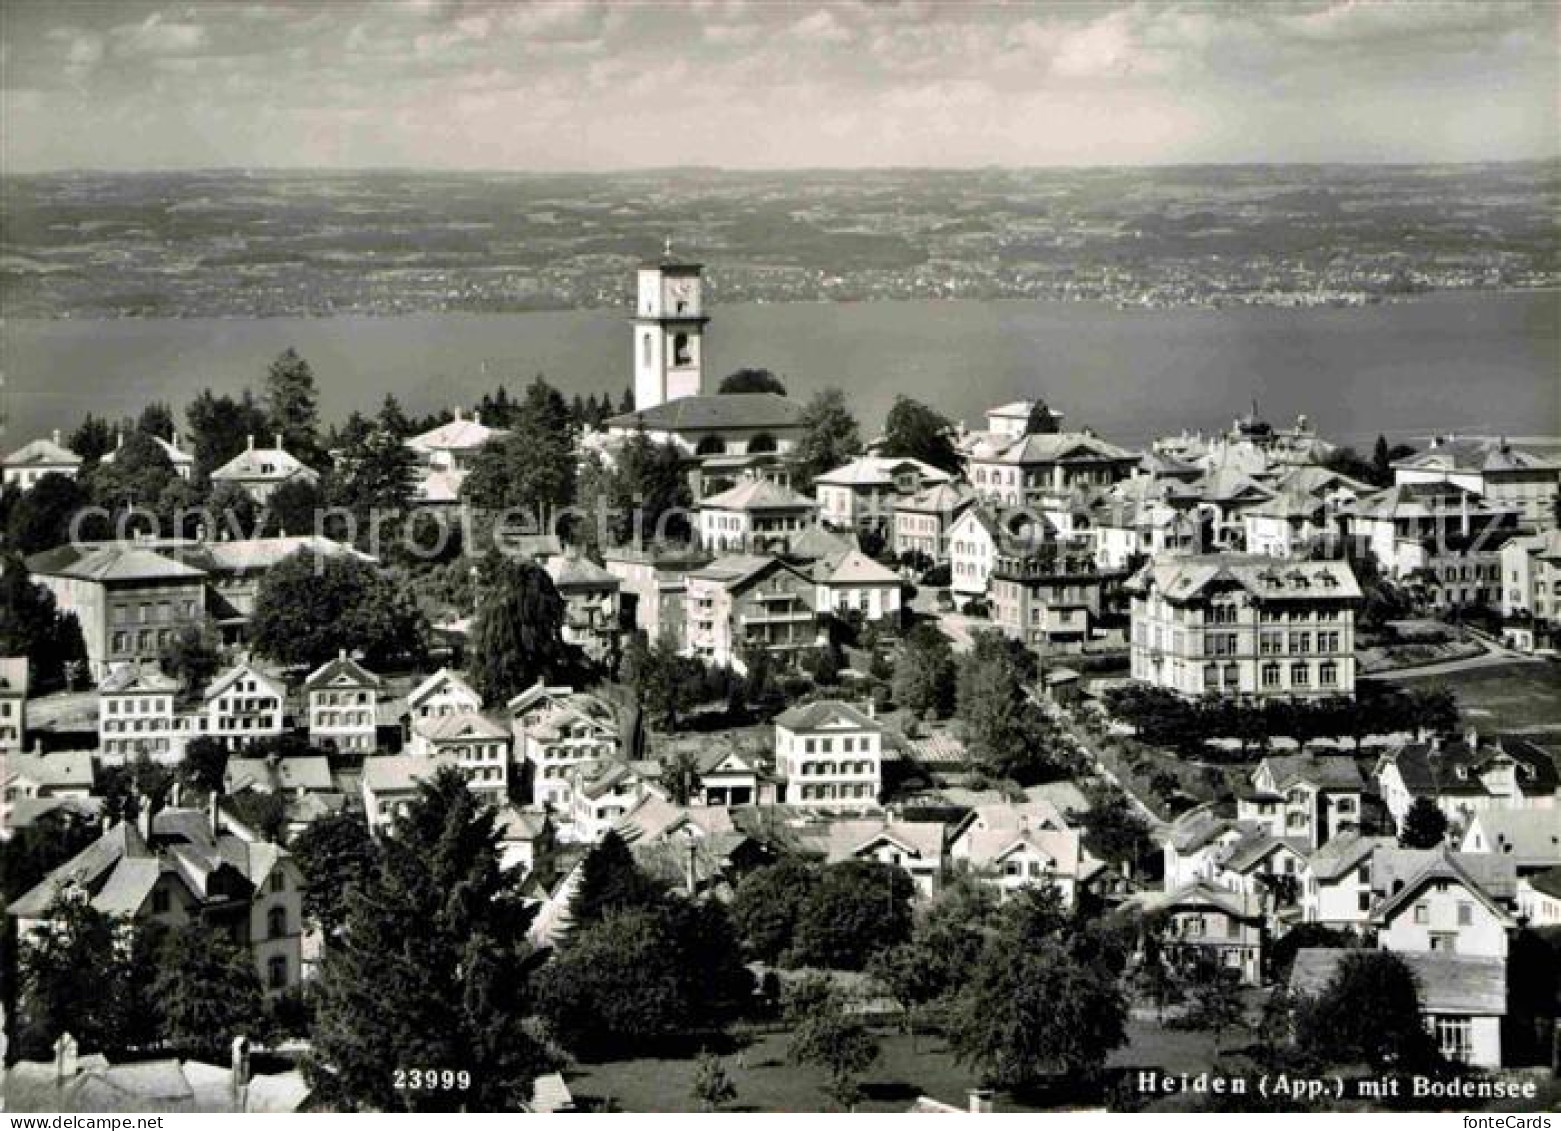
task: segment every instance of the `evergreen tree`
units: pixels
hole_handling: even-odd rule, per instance
[[[615,830],[609,830],[581,862],[581,876],[569,905],[569,918],[572,925],[577,927],[602,922],[610,913],[658,908],[666,902],[668,892],[639,867],[627,845]]]
[[[94,463],[113,450],[115,443],[114,430],[108,421],[89,413],[78,428],[68,437],[65,446],[77,455],[86,463]]]
[[[172,410],[167,403],[153,401],[144,407],[136,423],[136,429],[146,435],[168,442],[176,431]]]
[[[288,348],[273,361],[268,370],[266,386],[266,404],[271,431],[281,436],[283,448],[306,464],[316,464],[320,462],[318,409],[316,383],[311,367],[294,349]]]
[[[1418,796],[1406,811],[1398,840],[1402,847],[1413,849],[1433,849],[1443,844],[1449,825],[1447,816],[1433,800],[1426,796]]]
[[[260,443],[271,429],[266,412],[247,388],[237,398],[227,395],[218,396],[208,389],[200,392],[187,407],[185,413],[195,460],[194,474],[197,481],[204,483],[214,470],[224,465],[244,450],[251,440]]]
[[[162,942],[153,990],[164,1039],[182,1054],[203,1060],[223,1062],[234,1037],[254,1038],[266,1023],[264,994],[250,949],[233,941],[225,931],[203,921],[178,929]]]
[[[160,653],[159,662],[163,674],[179,681],[181,694],[186,701],[195,701],[218,672],[222,663],[221,644],[212,632],[203,626],[188,625],[180,629]]]
[[[327,945],[333,945],[346,920],[348,891],[376,867],[376,848],[362,815],[345,810],[311,821],[289,845],[304,877],[303,913],[318,925]]]
[[[405,413],[398,399],[392,394],[387,393],[382,404],[377,420],[379,426],[396,438],[404,438],[412,434],[412,425]]]
[[[737,1096],[736,1088],[721,1059],[711,1053],[701,1053],[696,1061],[690,1094],[703,1112],[717,1111],[734,1101]]]
[[[46,588],[32,582],[24,561],[13,552],[0,557],[0,655],[25,656],[28,660],[34,694],[60,689],[86,669],[86,649],[75,613],[62,613],[57,610],[53,594]]]
[[[1025,431],[1027,435],[1036,434],[1056,434],[1058,430],[1057,420],[1044,400],[1038,398],[1033,404],[1027,420]]]
[[[569,667],[569,656],[562,638],[564,604],[548,574],[532,561],[501,557],[495,553],[483,562],[480,594],[471,634],[469,672],[477,689],[489,703],[502,703],[541,678],[551,678]]]
[[[1372,463],[1373,475],[1372,482],[1379,486],[1389,486],[1393,480],[1392,462],[1393,458],[1387,441],[1384,435],[1379,434],[1373,450]]]
[[[90,500],[81,485],[75,479],[56,473],[49,473],[40,478],[14,500],[5,522],[6,546],[20,554],[29,555],[64,545],[72,540],[72,521]]]
[[[328,951],[322,965],[313,1049],[305,1067],[321,1099],[357,1110],[454,1110],[518,1111],[529,1099],[534,1078],[552,1067],[548,1055],[524,1023],[533,1010],[531,986],[535,961],[525,933],[533,914],[520,893],[518,875],[500,870],[495,810],[474,797],[457,771],[446,768],[424,785],[383,842],[377,862],[347,894],[347,917],[340,945]],[[396,1069],[423,1065],[469,1072],[469,1088],[427,1090],[398,1089]]]
[[[627,414],[635,411],[635,403],[633,385],[627,385],[624,389],[619,401],[618,410],[619,414]],[[607,402],[604,394],[604,404]]]

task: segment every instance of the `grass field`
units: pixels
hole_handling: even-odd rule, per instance
[[[922,1094],[953,1104],[964,1104],[968,1089],[979,1085],[974,1073],[958,1065],[941,1037],[918,1036],[913,1052],[911,1038],[899,1032],[881,1034],[882,1054],[864,1081],[865,1098],[857,1111],[902,1112]],[[604,1105],[623,1112],[673,1112],[697,1110],[689,1095],[695,1060],[646,1058],[578,1066],[566,1074],[577,1103],[586,1111]],[[836,1109],[821,1089],[822,1074],[815,1069],[791,1064],[786,1060],[787,1033],[760,1036],[743,1051],[741,1065],[735,1054],[724,1059],[738,1092],[732,1110],[754,1112],[804,1112]],[[1213,1063],[1212,1039],[1206,1034],[1164,1030],[1153,1023],[1132,1022],[1129,1026],[1130,1043],[1110,1058],[1113,1065],[1155,1065],[1172,1072],[1197,1070]],[[1039,1110],[999,1093],[994,1102],[997,1111],[1024,1112]]]
[[[1475,668],[1455,673],[1417,677],[1400,677],[1396,686],[1416,690],[1446,687],[1455,693],[1469,725],[1483,731],[1528,732],[1538,740],[1561,741],[1561,664],[1550,662],[1525,662]]]

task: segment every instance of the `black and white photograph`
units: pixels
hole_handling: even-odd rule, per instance
[[[194,1128],[218,1114],[430,1113],[1031,1114],[1300,1113],[1331,1120],[1438,1113],[1448,1127],[1547,1130],[1561,1112],[1561,0],[0,0],[0,1117],[11,1127]]]

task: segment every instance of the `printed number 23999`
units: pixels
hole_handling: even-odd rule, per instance
[[[466,1070],[438,1069],[398,1069],[394,1070],[394,1087],[399,1090],[420,1091],[464,1091],[469,1089],[471,1084],[471,1073]]]

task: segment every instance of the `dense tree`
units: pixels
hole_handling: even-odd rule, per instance
[[[62,895],[46,911],[48,926],[34,929],[19,948],[18,965],[21,1017],[18,1026],[22,1055],[30,1059],[51,1059],[53,1041],[69,1032],[84,1051],[101,1052],[114,1059],[129,1047],[150,1038],[147,1003],[143,991],[149,972],[149,938],[128,920],[104,915],[83,899]]]
[[[387,393],[382,403],[377,419],[378,426],[394,437],[403,439],[413,434],[412,425],[398,399],[392,394]]]
[[[351,811],[343,810],[311,822],[295,837],[289,847],[303,875],[303,913],[319,926],[327,946],[332,945],[345,923],[349,890],[376,866],[376,849],[363,817]]]
[[[717,390],[719,394],[737,394],[770,393],[786,397],[787,391],[783,382],[770,370],[762,368],[741,368],[722,378]]]
[[[17,553],[29,555],[66,544],[72,540],[72,520],[89,501],[87,493],[76,480],[56,473],[50,473],[37,480],[27,491],[20,494],[12,505],[5,523],[6,546]]]
[[[1322,948],[1344,949],[1360,945],[1361,937],[1350,930],[1331,928],[1315,922],[1303,922],[1294,926],[1265,947],[1264,958],[1268,968],[1267,975],[1269,979],[1282,985],[1288,982],[1296,955],[1301,949]]]
[[[319,484],[302,476],[297,476],[279,485],[270,493],[265,502],[266,534],[273,536],[309,534],[315,530],[320,512],[325,504],[325,496]]]
[[[1053,414],[1044,400],[1038,398],[1033,404],[1027,421],[1025,430],[1026,434],[1054,434],[1058,432],[1058,426],[1057,419]]]
[[[181,1053],[203,1060],[223,1062],[235,1037],[254,1037],[266,1023],[264,994],[251,951],[211,924],[196,922],[172,932],[162,943],[153,990],[164,1040]]]
[[[162,673],[179,682],[181,695],[187,702],[196,700],[219,671],[222,664],[222,652],[220,642],[212,631],[204,626],[188,625],[178,631],[161,651],[159,661]]]
[[[1030,1088],[1055,1078],[1089,1079],[1098,1075],[1111,1051],[1126,1042],[1127,1007],[1114,970],[1095,948],[1093,936],[1072,929],[1054,888],[1024,888],[1003,907],[998,928],[988,938],[953,1011],[948,1039],[960,1062],[976,1067],[987,1084],[1012,1089]]]
[[[581,468],[578,501],[585,515],[572,532],[576,540],[595,549],[618,545],[647,545],[686,541],[692,536],[686,512],[692,507],[692,497],[678,449],[670,443],[654,443],[641,427],[614,448],[609,458],[589,457]]]
[[[482,565],[476,615],[471,632],[469,672],[477,689],[489,703],[502,703],[541,678],[553,678],[565,670],[570,659],[562,638],[564,604],[547,572],[530,560],[508,558],[493,554]]]
[[[1112,789],[1095,791],[1089,807],[1077,816],[1086,847],[1099,859],[1131,869],[1154,847],[1147,822],[1120,791]]]
[[[658,908],[664,904],[668,894],[666,889],[640,869],[627,845],[615,831],[609,830],[581,862],[581,874],[569,906],[570,923],[579,926],[599,923],[612,913]]]
[[[160,513],[159,504],[166,490],[177,477],[169,456],[152,437],[139,431],[132,431],[114,453],[112,462],[102,462],[81,477],[93,503],[116,515],[132,507],[156,516]]]
[[[284,664],[315,667],[346,649],[360,650],[369,666],[386,666],[420,661],[426,653],[428,626],[410,593],[381,575],[371,564],[346,556],[323,557],[304,550],[285,558],[266,575],[258,590],[252,621],[252,637],[258,650]]]
[[[911,398],[902,395],[897,397],[886,418],[882,455],[914,458],[957,476],[963,469],[963,459],[954,443],[954,429],[951,421],[926,405]]]
[[[1029,782],[1054,777],[1063,767],[1063,752],[1058,730],[1028,692],[1038,673],[1034,656],[1019,643],[993,631],[977,632],[972,648],[958,662],[956,688],[959,717],[964,738],[974,758],[987,773]]]
[[[736,1088],[721,1058],[705,1051],[696,1060],[689,1094],[703,1112],[713,1112],[721,1109],[735,1100],[737,1096]]]
[[[509,435],[489,443],[479,452],[462,487],[463,496],[474,505],[497,510],[516,509],[528,511],[541,529],[546,527],[555,511],[573,502],[576,491],[575,431],[566,401],[558,391],[539,378],[530,385],[515,412]]]
[[[1435,1046],[1423,1023],[1419,988],[1414,973],[1397,954],[1387,951],[1362,949],[1345,954],[1317,998],[1297,1001],[1292,1020],[1298,1049],[1326,1064],[1346,1065],[1365,1064],[1378,1072],[1390,1069],[1408,1073],[1431,1066],[1436,1058]]]
[[[910,877],[900,868],[869,861],[847,861],[826,867],[798,914],[794,942],[794,958],[799,964],[849,970],[862,970],[875,953],[909,939],[912,926],[911,901],[916,890]]]
[[[548,1055],[524,1022],[534,1009],[531,991],[535,959],[525,935],[532,915],[519,889],[518,875],[500,870],[495,810],[473,796],[459,772],[446,768],[422,786],[407,810],[397,817],[373,865],[347,893],[346,927],[322,961],[313,1047],[305,1067],[320,1099],[353,1109],[518,1111],[529,1100],[534,1077],[552,1067]],[[468,1071],[471,1087],[432,1091],[398,1090],[395,1069],[419,1065]]]
[[[895,701],[898,705],[924,718],[947,718],[954,708],[956,691],[956,668],[950,641],[935,625],[924,623],[915,626],[906,636],[895,657],[892,688]]]
[[[28,659],[33,693],[38,694],[59,689],[85,672],[86,654],[83,638],[75,614],[58,612],[52,593],[46,588],[31,581],[25,563],[18,555],[7,553],[0,561],[0,655],[23,656]]]
[[[198,393],[185,410],[195,461],[194,475],[198,481],[205,482],[212,472],[244,451],[251,439],[261,440],[271,429],[266,412],[247,388],[236,397],[225,394],[219,396],[207,389]]]
[[[178,779],[184,786],[206,793],[224,793],[226,772],[230,752],[222,739],[208,735],[198,735],[188,742],[176,772]]]
[[[826,977],[811,974],[792,986],[787,999],[786,1014],[792,1028],[787,1057],[796,1064],[816,1066],[825,1072],[823,1091],[844,1109],[852,1110],[861,1099],[861,1078],[880,1056],[880,1048],[876,1039],[859,1016],[849,1011],[844,997]]]
[[[67,438],[65,446],[89,464],[98,461],[104,455],[112,451],[116,442],[112,425],[106,420],[89,413],[78,428]]]
[[[862,453],[862,443],[857,422],[850,409],[844,393],[839,388],[827,388],[816,393],[804,406],[801,418],[802,434],[794,454],[796,479],[805,486],[818,476],[848,462]]]
[[[644,712],[646,717],[666,731],[676,731],[683,716],[700,701],[703,669],[696,659],[680,655],[674,642],[665,635],[653,643],[647,643],[642,633],[637,633],[626,646],[627,665],[620,670],[620,678]]]
[[[1208,1031],[1213,1034],[1216,1052],[1225,1030],[1241,1027],[1246,1021],[1245,1006],[1239,980],[1234,971],[1212,964],[1206,964],[1196,969],[1191,982],[1188,1005],[1178,1022],[1182,1027]]]
[[[361,528],[367,524],[371,510],[402,511],[411,503],[415,484],[417,457],[398,434],[381,424],[360,436],[348,439],[340,453],[340,472],[333,482],[332,502],[355,512]]]
[[[0,842],[0,894],[8,901],[14,901],[39,883],[55,868],[69,860],[96,840],[101,831],[97,820],[69,809],[58,809],[41,815],[31,823],[12,830],[9,838]]]
[[[1416,798],[1405,813],[1399,836],[1399,842],[1402,847],[1413,849],[1431,849],[1439,847],[1443,843],[1448,831],[1449,823],[1447,816],[1432,798],[1423,795]]]
[[[145,405],[136,422],[136,430],[148,435],[169,442],[177,430],[172,410],[166,402],[154,401]]]
[[[818,870],[802,860],[786,857],[771,865],[752,871],[739,882],[731,903],[732,918],[747,951],[753,958],[772,965],[780,962],[794,940],[801,911],[818,883]]]
[[[313,465],[322,463],[319,439],[318,393],[312,368],[294,349],[288,348],[275,358],[268,369],[266,381],[266,406],[270,433],[280,436],[283,448],[303,462]]]

